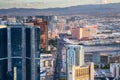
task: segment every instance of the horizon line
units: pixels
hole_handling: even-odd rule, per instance
[[[20,7],[16,7],[4,8],[0,8],[1,9],[42,9],[40,10],[44,9],[48,9],[61,8],[66,8],[78,6],[82,6],[95,5],[102,5],[115,4],[120,4],[120,2],[118,3],[119,2],[115,3],[107,3],[101,4],[103,3],[90,4],[83,4],[70,6],[62,7],[54,7],[42,8],[31,8],[33,7],[29,8],[25,7],[24,8]]]

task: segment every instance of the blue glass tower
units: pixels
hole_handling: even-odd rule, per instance
[[[0,80],[6,80],[7,78],[7,74],[6,76],[7,72],[7,30],[4,26],[0,26]]]
[[[40,46],[39,48],[40,40],[40,29],[39,27],[35,27],[23,26],[24,25],[19,26],[15,25],[17,26],[9,26],[5,28],[6,32],[4,32],[5,35],[6,33],[6,37],[4,37],[5,39],[3,44],[6,44],[7,47],[6,51],[8,52],[6,52],[0,53],[0,54],[4,54],[6,53],[6,58],[7,56],[6,63],[4,60],[5,65],[7,65],[6,71],[5,72],[5,76],[8,76],[9,80],[40,80]],[[2,49],[2,45],[0,43],[0,49]],[[0,30],[1,34],[3,30],[1,29],[0,29],[1,31]],[[5,80],[5,78],[2,78],[2,80]],[[6,43],[5,41],[6,39]],[[0,59],[2,59],[1,57]]]

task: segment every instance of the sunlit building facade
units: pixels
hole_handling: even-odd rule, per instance
[[[41,40],[40,44],[42,50],[43,49],[47,50],[48,48],[48,22],[46,21],[40,22],[42,21],[35,21],[34,24],[35,26],[39,26],[41,30],[40,37],[40,42]]]
[[[72,38],[75,39],[79,40],[84,39],[90,39],[94,38],[97,34],[97,27],[95,26],[88,26],[84,27],[80,27],[72,28],[71,32],[72,34]]]
[[[80,67],[81,66],[73,66],[72,69],[72,75],[73,79],[71,80],[94,80],[94,64],[93,63],[89,63],[89,64],[84,65]]]
[[[48,22],[46,20],[45,22],[41,22],[40,25],[41,32],[40,35],[40,40],[41,40],[40,44],[41,48],[45,49],[46,51],[48,48]]]

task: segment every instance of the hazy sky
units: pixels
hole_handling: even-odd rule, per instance
[[[0,0],[0,8],[14,8],[12,7],[21,8],[45,8],[58,7],[62,7],[73,6],[78,5],[93,4],[108,3],[120,2],[120,0]]]

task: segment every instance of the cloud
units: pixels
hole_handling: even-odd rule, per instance
[[[44,5],[46,3],[42,2],[28,2],[30,3],[25,3],[21,5],[33,6]]]
[[[120,0],[101,0],[102,3],[116,3],[120,2]]]
[[[0,8],[14,8],[12,7],[21,8],[43,8],[58,7],[65,7],[79,5],[83,4],[81,5],[86,4],[95,4],[95,1],[99,1],[97,0],[0,0]],[[120,0],[108,0],[108,3],[119,2],[120,2]]]
[[[31,2],[27,3],[19,3],[17,7],[28,8],[38,8],[44,6],[46,4],[43,2]]]
[[[44,6],[45,4],[44,2],[16,2],[16,1],[20,1],[20,0],[8,0],[3,2],[2,0],[0,0],[0,1],[2,1],[2,2],[0,3],[0,8],[13,8],[13,7],[16,7],[16,8],[37,8],[37,7],[41,7]],[[21,0],[22,1],[22,0]]]

